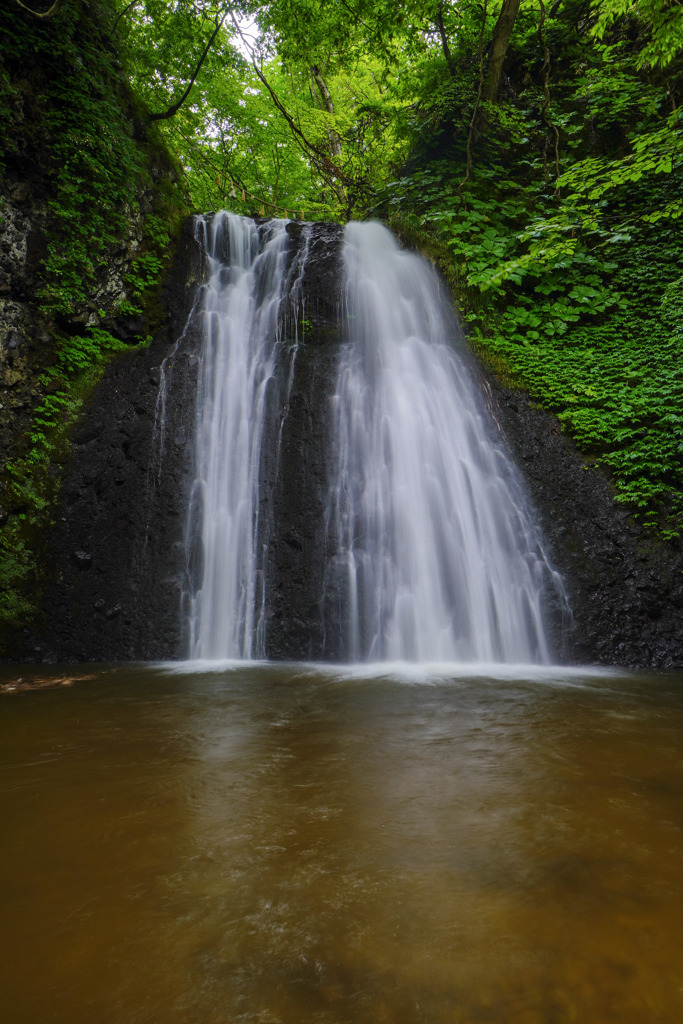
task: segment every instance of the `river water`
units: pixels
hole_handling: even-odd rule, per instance
[[[0,898],[4,939],[0,967],[1,1019],[8,1024],[263,1024],[373,1024],[384,1021],[394,1024],[522,1024],[679,1022],[683,1017],[683,677],[622,675],[542,668],[471,671],[451,666],[333,668],[314,665],[225,664],[94,668],[52,674],[72,684],[22,693],[17,678],[45,677],[45,670],[0,668]]]

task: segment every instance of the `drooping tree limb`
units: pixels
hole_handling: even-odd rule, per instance
[[[463,195],[462,191],[469,180],[471,171],[471,148],[481,103],[483,89],[484,77],[483,42],[487,17],[487,0],[484,0],[482,18],[478,42],[478,57],[479,69],[478,92],[469,128],[466,150],[466,171],[465,176],[458,187],[458,192],[461,206],[463,201]]]
[[[286,120],[295,136],[295,140],[298,142],[305,152],[314,154],[321,158],[329,159],[325,153],[317,146],[309,140],[281,101],[264,75],[258,65],[252,53],[252,64],[259,79],[266,88],[269,93],[274,104]]]
[[[198,76],[202,66],[223,24],[228,13],[227,7],[220,16],[216,12],[216,25],[206,45],[184,92],[178,101],[170,106],[166,111],[149,115],[150,121],[162,120],[170,118],[176,114],[187,98]]]
[[[131,0],[131,2],[127,4],[125,8],[120,11],[115,20],[110,33],[112,37],[119,23],[124,16],[140,1],[138,0]]]
[[[258,65],[252,49],[246,39],[234,15],[231,12],[231,19],[234,27],[241,39],[250,57],[252,65],[257,76],[269,93],[275,105],[285,118],[295,136],[295,140],[305,152],[313,152],[322,156],[322,152],[312,143],[306,137],[294,119],[281,102],[265,77]]]
[[[47,11],[41,12],[36,11],[26,5],[20,0],[15,0],[18,6],[38,20],[45,21],[50,20],[58,14],[65,0],[55,0]]]
[[[293,138],[298,147],[334,191],[341,206],[345,206],[347,215],[350,216],[350,194],[360,195],[368,187],[361,176],[349,177],[324,148],[310,140],[275,91],[257,62],[253,47],[247,41],[235,16],[231,13],[233,25],[250,57],[255,74],[268,92],[274,105],[282,115],[292,131]],[[321,100],[330,113],[322,91]],[[316,82],[316,92],[320,91],[320,83]],[[315,79],[311,71],[311,77]]]
[[[443,2],[440,0],[437,10],[436,17],[436,23],[440,36],[442,48],[451,76],[456,77],[456,69],[454,60],[450,48],[443,18]]]
[[[326,152],[309,140],[294,119],[277,95],[257,64],[252,53],[252,64],[259,79],[268,91],[274,104],[288,123],[298,145],[307,156],[313,156],[317,158],[316,162],[321,172],[344,183],[349,183],[347,178]]]
[[[550,94],[548,84],[548,80],[550,64],[550,53],[543,34],[546,12],[543,0],[539,0],[541,16],[539,22],[537,34],[544,53],[544,63],[542,69],[542,80],[544,95],[544,101],[541,111],[542,118],[546,126],[553,131],[555,139],[554,151],[555,157],[556,180],[559,180],[560,174],[559,151],[560,139],[558,127],[549,120],[547,112],[550,104]],[[548,176],[546,156],[547,142],[544,151],[544,176],[547,185]]]
[[[233,25],[250,55],[252,65],[257,76],[268,92],[274,104],[288,123],[293,133],[296,142],[307,155],[315,155],[320,163],[322,171],[338,179],[346,184],[350,183],[339,167],[335,165],[326,152],[308,139],[300,127],[279,98],[258,65],[252,49],[247,42],[235,17],[231,12]]]

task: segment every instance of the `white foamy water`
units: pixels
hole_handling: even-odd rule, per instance
[[[422,259],[401,250],[391,234],[379,224],[351,224],[346,229],[344,247],[345,342],[340,353],[336,391],[328,422],[319,423],[319,443],[329,449],[329,500],[320,528],[328,540],[329,557],[320,594],[330,658],[345,661],[484,664],[547,664],[553,659],[544,628],[544,606],[564,604],[563,584],[548,562],[515,468],[481,403],[467,365],[452,343],[458,330],[435,273]],[[268,584],[266,573],[268,546],[274,530],[272,494],[278,478],[282,431],[295,376],[302,287],[310,239],[310,226],[293,258],[284,221],[273,221],[259,228],[253,221],[225,213],[198,221],[210,268],[202,306],[204,340],[198,388],[195,465],[186,539],[191,590],[185,597],[190,637],[188,656],[199,661],[263,659],[267,654]],[[292,340],[281,336],[284,318],[295,325]],[[322,573],[318,565],[302,567],[305,572]]]
[[[201,582],[190,600],[190,655],[197,659],[250,658],[262,656],[264,637],[263,609],[264,605],[263,565],[267,540],[261,526],[260,471],[264,427],[269,411],[269,387],[273,381],[280,341],[279,314],[283,293],[298,284],[301,268],[294,265],[294,282],[288,279],[286,221],[272,221],[263,229],[266,239],[259,240],[259,230],[253,221],[223,212],[200,223],[209,264],[209,279],[203,300],[204,342],[199,383],[196,441],[196,473],[188,519],[187,550],[203,564],[190,570]],[[293,364],[296,352],[293,346],[289,357]]]
[[[437,276],[425,261],[400,249],[390,232],[378,223],[350,223],[345,232],[346,309],[348,342],[340,363],[333,418],[337,452],[328,515],[334,557],[327,576],[340,608],[348,660],[546,663],[552,660],[543,623],[543,600],[552,589],[563,600],[562,583],[548,564],[517,474],[480,403],[465,362],[453,348],[454,320],[442,298]]]

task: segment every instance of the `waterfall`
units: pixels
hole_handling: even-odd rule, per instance
[[[564,602],[563,586],[546,559],[521,483],[479,395],[463,354],[453,344],[459,332],[435,271],[423,260],[400,249],[390,232],[378,224],[349,224],[344,232],[343,269],[338,254],[339,228],[272,221],[260,226],[251,220],[223,213],[197,221],[209,265],[202,301],[203,341],[198,379],[194,472],[186,530],[187,583],[184,602],[192,658],[324,657],[329,659],[547,663],[551,657],[544,627],[544,606]],[[338,298],[342,332],[331,326]],[[314,333],[299,339],[299,325]],[[335,250],[331,263],[320,256]]]
[[[279,374],[283,344],[280,314],[284,296],[295,294],[303,268],[297,262],[289,267],[286,221],[271,221],[260,231],[254,221],[224,212],[199,221],[210,272],[203,299],[204,343],[198,385],[196,440],[196,476],[191,492],[186,542],[192,591],[189,602],[190,652],[193,658],[209,659],[262,657],[264,653],[264,560],[267,547],[267,523],[263,522],[261,492],[263,442],[269,424],[279,413]],[[296,337],[287,352],[290,384],[296,352]]]
[[[548,662],[550,655],[543,622],[542,602],[550,589],[563,600],[562,584],[548,564],[517,474],[484,411],[465,361],[452,345],[455,323],[449,306],[441,297],[438,277],[423,259],[401,250],[388,230],[376,223],[350,223],[344,236],[346,344],[339,366],[333,416],[335,460],[327,515],[332,555],[327,575],[328,605],[338,604],[345,659],[483,662]]]

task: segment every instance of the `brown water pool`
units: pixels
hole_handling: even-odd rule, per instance
[[[683,677],[512,669],[487,675],[449,668],[324,669],[305,665],[228,665],[207,670],[187,665],[69,669],[72,685],[23,692],[16,679],[46,678],[45,670],[1,668],[0,709],[0,1019],[7,1024],[376,1024],[679,1023],[683,1018]]]

